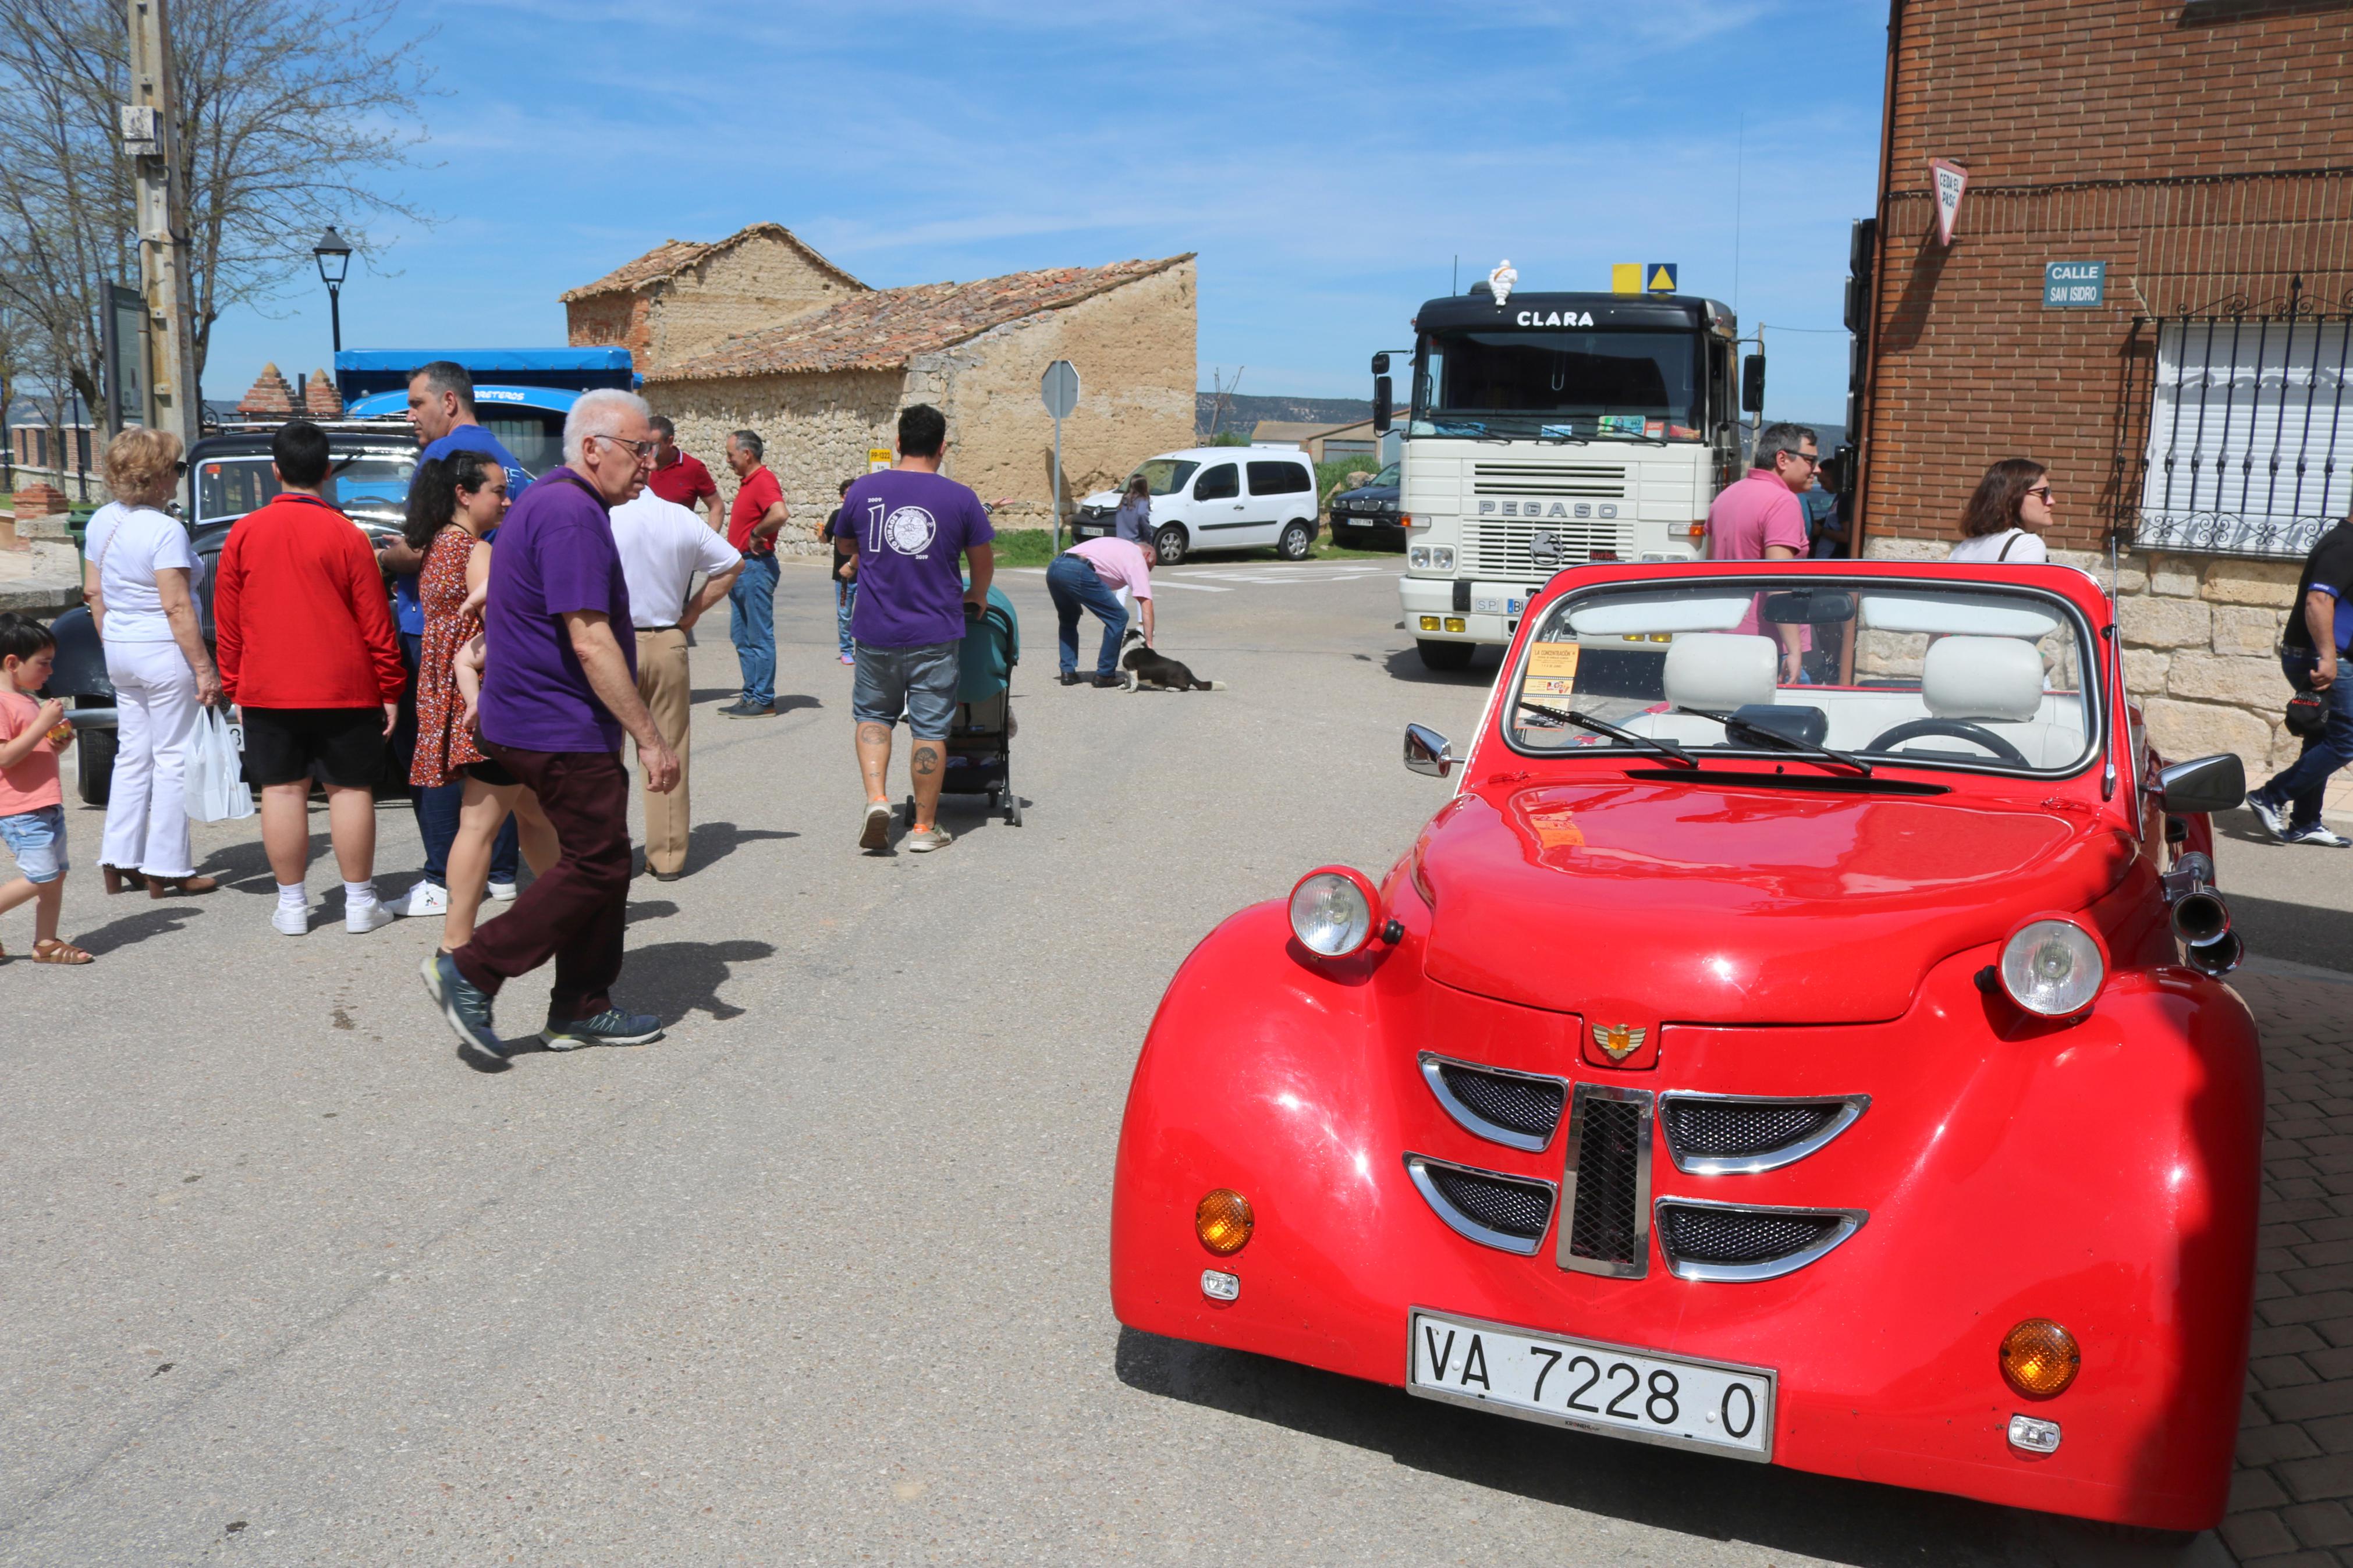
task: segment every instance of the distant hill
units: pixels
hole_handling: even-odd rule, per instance
[[[1197,393],[1197,437],[1205,441],[1224,431],[1248,436],[1260,421],[1269,420],[1338,426],[1371,417],[1371,401],[1271,395],[1228,396],[1223,416],[1212,428],[1212,411],[1218,402],[1215,394]]]

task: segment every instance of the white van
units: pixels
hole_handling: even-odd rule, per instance
[[[1314,472],[1304,453],[1293,447],[1201,447],[1159,455],[1141,464],[1135,471],[1151,488],[1153,535],[1160,564],[1173,564],[1195,552],[1274,546],[1284,560],[1302,560],[1309,554],[1317,533],[1319,505]],[[1073,526],[1073,536],[1082,539],[1111,534],[1124,485],[1120,489],[1093,492],[1083,499]]]

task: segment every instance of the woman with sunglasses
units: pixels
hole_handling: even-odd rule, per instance
[[[2046,468],[2029,458],[2010,458],[1994,463],[1985,473],[1965,510],[1961,526],[1962,539],[1953,546],[1947,559],[1954,562],[2045,563],[2050,557],[2043,535],[2052,522],[2054,500]]]

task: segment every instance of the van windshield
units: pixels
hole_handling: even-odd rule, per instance
[[[1136,473],[1145,479],[1154,496],[1164,496],[1179,492],[1187,485],[1199,466],[1197,462],[1172,458],[1156,458],[1142,464]]]

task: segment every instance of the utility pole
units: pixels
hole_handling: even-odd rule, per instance
[[[132,100],[121,113],[124,150],[134,163],[142,294],[148,315],[150,425],[173,431],[192,446],[200,433],[202,409],[193,339],[193,296],[186,205],[177,170],[175,80],[165,0],[128,0]]]

